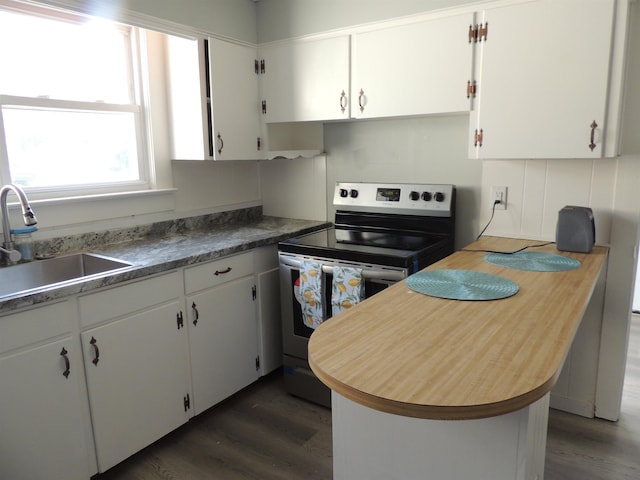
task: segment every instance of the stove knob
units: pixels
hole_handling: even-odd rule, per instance
[[[357,198],[358,196],[358,190],[354,189],[351,189],[350,192],[350,197],[353,198]]]
[[[409,195],[409,198],[414,201],[419,199],[420,198],[420,194],[419,193],[415,191],[411,191]]]
[[[421,196],[422,200],[427,201],[431,201],[432,197],[432,195],[430,192],[424,191]]]
[[[445,195],[441,192],[436,192],[434,197],[437,202],[443,202],[445,198]]]
[[[344,198],[348,196],[348,190],[344,189],[340,189],[339,193],[340,195],[340,197]]]

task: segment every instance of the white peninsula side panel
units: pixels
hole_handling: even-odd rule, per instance
[[[367,408],[332,391],[333,458],[334,480],[350,480],[360,478],[370,480],[400,480],[426,478],[445,480],[475,479],[482,480],[543,480],[549,401],[549,393],[528,407],[505,415],[472,420],[429,420],[395,415]]]

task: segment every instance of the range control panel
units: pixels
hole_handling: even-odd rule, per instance
[[[373,212],[446,217],[451,216],[455,207],[455,186],[450,184],[385,184],[356,182],[336,182],[334,193],[333,203],[336,209],[366,212]]]

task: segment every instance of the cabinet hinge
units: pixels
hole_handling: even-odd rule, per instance
[[[260,151],[261,149],[261,138],[259,137],[257,137],[257,150]]]
[[[483,23],[485,24],[481,24],[478,28],[478,41],[487,41],[488,31],[488,22]]]
[[[260,72],[261,74],[265,74],[266,70],[266,63],[264,59],[263,58],[260,62]]]
[[[258,355],[255,360],[256,371],[258,371],[260,367],[260,358]]]
[[[256,58],[254,61],[254,68],[255,74],[259,74],[259,62]]]
[[[468,36],[468,43],[476,43],[484,40],[485,41],[487,40],[488,30],[488,21],[487,23],[476,25],[469,25]]]
[[[262,100],[261,105],[262,109],[262,113],[265,114],[267,113],[267,109],[266,100]]]
[[[474,139],[474,147],[482,147],[483,141],[483,129],[478,130],[478,129],[475,130]]]
[[[184,398],[183,396],[184,411],[187,412],[190,408],[190,397],[188,393]]]
[[[179,329],[184,327],[184,325],[183,314],[181,310],[178,314],[177,312],[177,328]]]
[[[255,301],[257,297],[257,289],[255,285],[252,288],[252,299]]]
[[[468,81],[467,84],[467,98],[476,97],[477,89],[477,83],[474,79],[474,81]]]

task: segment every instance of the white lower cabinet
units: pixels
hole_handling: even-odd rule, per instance
[[[187,290],[187,304],[189,308],[189,338],[194,411],[196,415],[218,403],[256,380],[259,375],[258,342],[258,332],[256,314],[256,289],[253,271],[253,254],[250,252],[201,265],[185,270],[185,283]]]
[[[276,246],[270,246],[163,274],[0,317],[0,480],[53,478],[51,479],[85,480],[95,473],[104,472],[188,421],[193,416],[220,402],[280,365],[281,350]]]
[[[0,432],[0,478],[8,480],[29,479],[45,479],[86,480],[90,475],[88,444],[85,435],[86,419],[83,415],[86,410],[81,392],[82,366],[80,353],[69,332],[69,310],[67,301],[10,315],[0,318]],[[48,336],[56,336],[55,340],[47,341]]]
[[[80,298],[81,321],[85,322],[94,315],[99,320],[113,314],[113,320],[82,332],[81,339],[85,365],[89,399],[99,471],[103,472],[186,422],[192,415],[188,370],[187,337],[180,291],[182,286],[177,271],[169,274],[119,287]],[[156,297],[164,298],[161,304],[147,305]]]

